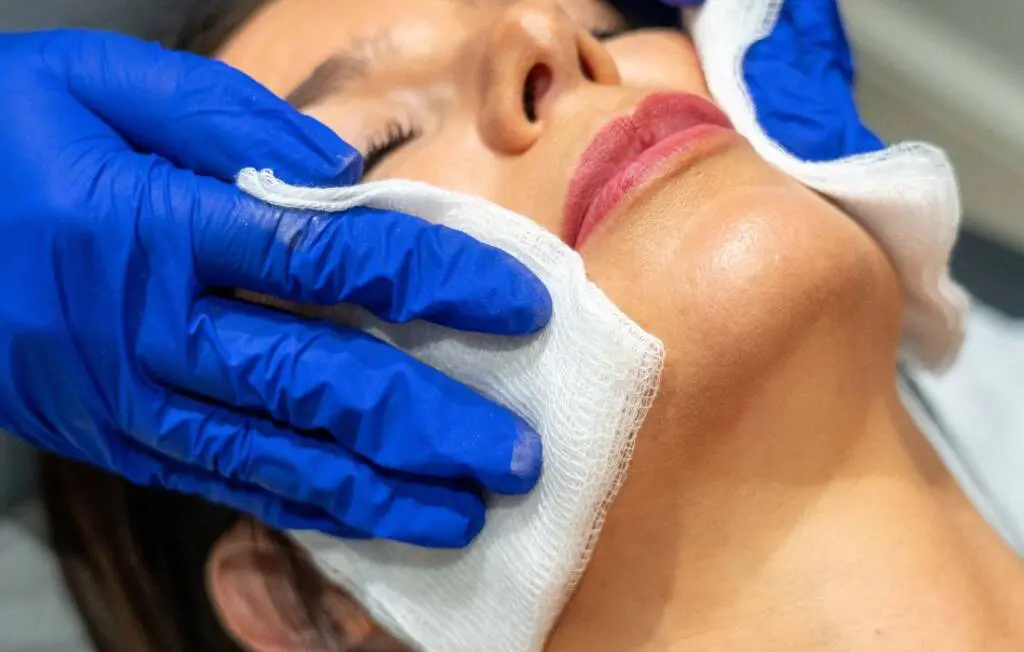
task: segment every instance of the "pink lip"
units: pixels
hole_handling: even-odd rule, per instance
[[[669,167],[667,163],[695,157],[700,151],[694,146],[721,131],[734,131],[731,122],[719,108],[703,98],[683,93],[660,93],[646,97],[630,115],[615,119],[602,127],[584,153],[570,183],[563,219],[563,239],[577,250],[619,203],[629,195],[658,177]]]

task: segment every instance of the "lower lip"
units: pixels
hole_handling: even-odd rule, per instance
[[[600,224],[625,200],[669,175],[680,172],[698,159],[708,155],[729,136],[738,137],[728,117],[708,100],[686,93],[662,92],[647,96],[629,115],[618,118],[604,125],[584,152],[570,182],[563,216],[563,239],[574,248],[580,248]]]
[[[705,149],[705,145],[726,134],[736,134],[732,129],[714,124],[700,124],[669,137],[648,149],[604,185],[591,202],[579,227],[574,246],[579,248],[620,203],[635,192],[651,185],[671,173],[676,172]]]

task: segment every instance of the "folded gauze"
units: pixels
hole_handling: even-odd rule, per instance
[[[330,317],[374,334],[517,412],[542,434],[545,464],[537,489],[524,497],[495,497],[489,501],[487,524],[475,542],[465,550],[420,549],[387,541],[340,540],[308,532],[291,533],[328,577],[350,590],[383,626],[425,652],[520,652],[540,649],[575,582],[579,579],[596,539],[607,507],[622,480],[637,431],[657,389],[664,356],[662,343],[629,320],[586,276],[580,255],[530,220],[483,200],[409,181],[384,181],[346,188],[314,189],[286,186],[268,173],[244,170],[238,184],[252,195],[278,205],[332,211],[361,206],[404,211],[464,232],[515,255],[545,283],[552,297],[553,317],[548,327],[534,337],[514,338],[462,333],[427,323],[388,325],[357,309],[332,309]]]
[[[276,181],[271,174],[247,170],[239,176],[240,187],[257,197],[278,205],[336,211],[358,205],[404,211],[465,232],[514,255],[537,274],[552,294],[554,316],[549,328],[532,338],[516,339],[458,333],[429,324],[386,325],[355,309],[336,309],[331,317],[375,334],[521,414],[542,434],[545,466],[536,492],[521,498],[493,498],[484,531],[468,549],[456,551],[425,550],[391,542],[338,540],[312,533],[292,533],[326,575],[351,591],[380,623],[424,652],[538,652],[586,565],[607,508],[623,478],[636,433],[657,388],[664,355],[662,344],[623,315],[586,277],[579,255],[532,221],[483,200],[407,181],[387,181],[349,188],[297,188]],[[963,291],[950,280],[947,267],[961,214],[957,188],[950,164],[940,150],[925,144],[907,144],[837,161],[811,163],[796,159],[775,143],[760,127],[742,76],[742,57],[749,45],[770,32],[781,5],[777,0],[707,0],[703,9],[686,15],[713,95],[739,130],[767,160],[837,203],[880,242],[900,274],[906,300],[902,353],[931,369],[948,366],[961,345],[967,300]]]
[[[880,151],[824,162],[799,160],[779,145],[761,127],[743,75],[743,59],[750,45],[771,34],[783,5],[779,0],[707,0],[700,10],[686,10],[684,17],[697,48],[708,86],[715,100],[761,156],[808,187],[830,198],[875,238],[889,256],[901,278],[905,300],[902,353],[907,362],[932,370],[943,370],[952,364],[963,342],[965,321],[969,305],[966,293],[950,278],[948,264],[958,232],[961,210],[958,188],[951,164],[941,149],[925,143],[902,143]]]

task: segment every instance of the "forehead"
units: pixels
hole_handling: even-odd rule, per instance
[[[269,0],[227,40],[218,57],[243,70],[280,95],[288,95],[319,65],[338,52],[354,50],[365,57],[399,53],[405,60],[415,60],[424,65],[438,64],[440,59],[451,56],[465,40],[477,34],[511,6],[521,0],[335,0]],[[598,0],[559,0],[559,4],[568,15],[588,29],[607,29],[619,25],[619,15],[607,4]]]

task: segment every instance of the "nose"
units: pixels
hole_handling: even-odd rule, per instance
[[[479,129],[488,146],[504,154],[518,154],[528,149],[542,134],[545,121],[558,98],[588,83],[617,84],[620,77],[614,61],[598,40],[577,25],[553,0],[522,0],[504,9],[485,36],[481,79],[482,106],[479,116]]]

